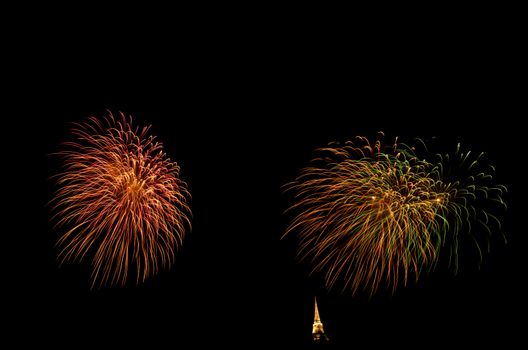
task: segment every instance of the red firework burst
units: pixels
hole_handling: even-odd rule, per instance
[[[65,150],[57,154],[64,160],[64,171],[56,176],[59,188],[53,200],[56,226],[68,228],[58,241],[60,262],[82,260],[90,256],[92,263],[92,286],[115,285],[125,285],[131,273],[136,275],[136,283],[142,282],[162,269],[173,265],[175,253],[182,243],[186,229],[190,229],[190,219],[191,211],[188,204],[190,197],[186,183],[179,179],[180,167],[166,156],[161,143],[148,134],[150,127],[133,127],[132,117],[127,118],[121,113],[117,119],[110,113],[104,118],[91,117],[88,123],[76,124],[72,131],[75,136],[75,141],[64,143]]]

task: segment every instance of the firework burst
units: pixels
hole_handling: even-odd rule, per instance
[[[135,274],[136,283],[142,282],[162,269],[172,267],[176,250],[181,246],[186,229],[190,229],[190,209],[188,204],[190,196],[185,183],[179,177],[180,167],[166,156],[161,143],[148,134],[150,127],[139,128],[133,126],[131,117],[127,118],[122,114],[116,119],[110,112],[108,117],[100,118],[91,117],[88,123],[76,124],[72,131],[76,141],[64,143],[65,150],[57,154],[64,160],[64,171],[56,176],[58,188],[53,203],[55,225],[68,228],[57,242],[60,262],[82,260],[90,256],[92,263],[92,287],[107,285],[125,285],[131,274]]]
[[[407,284],[410,279],[416,280],[424,269],[434,267],[438,259],[440,250],[450,236],[453,243],[452,253],[456,256],[459,233],[474,219],[490,231],[490,219],[499,223],[495,216],[472,205],[478,197],[504,205],[501,196],[506,189],[502,186],[485,186],[481,183],[492,179],[483,172],[475,176],[471,174],[462,181],[451,178],[453,166],[446,167],[446,156],[437,156],[438,162],[434,163],[417,157],[414,148],[396,142],[385,148],[378,139],[373,145],[365,137],[358,137],[355,142],[349,142],[344,145],[334,145],[318,150],[321,156],[313,160],[313,165],[302,170],[296,180],[285,186],[286,191],[294,193],[295,203],[286,211],[294,214],[284,236],[296,233],[299,239],[298,255],[301,260],[310,260],[314,271],[322,272],[327,287],[331,288],[338,284],[354,293],[361,289],[368,290],[372,296],[382,283],[394,291],[400,283]],[[477,167],[478,159],[466,166],[468,155],[458,152],[457,157],[463,161],[458,163],[467,171]]]

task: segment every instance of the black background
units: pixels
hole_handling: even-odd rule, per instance
[[[50,28],[23,42],[26,49],[10,89],[16,94],[11,153],[21,161],[22,176],[8,174],[24,183],[11,209],[22,216],[12,233],[16,239],[9,253],[15,253],[13,277],[8,277],[8,289],[15,293],[14,329],[27,331],[28,339],[56,345],[98,343],[157,347],[234,343],[249,346],[286,344],[298,349],[310,346],[314,295],[318,295],[322,320],[334,345],[403,346],[421,348],[437,345],[485,344],[492,340],[510,344],[520,339],[521,319],[525,313],[525,269],[520,187],[523,158],[518,89],[517,46],[505,31],[477,31],[472,25],[461,31],[446,32],[444,27],[423,33],[421,26],[410,26],[402,31],[365,29],[350,36],[337,37],[331,29],[323,34],[293,29],[286,34],[269,35],[267,30],[246,33],[243,26],[224,30],[188,26],[149,32],[130,25],[95,32],[90,21],[78,25],[89,30],[70,33],[64,27]],[[345,141],[357,135],[373,136],[382,129],[388,139],[438,136],[453,146],[460,141],[469,148],[486,152],[497,169],[497,182],[507,185],[509,209],[503,220],[508,244],[495,243],[479,269],[471,262],[456,276],[443,269],[422,276],[420,281],[390,294],[383,291],[373,298],[324,291],[317,279],[308,277],[308,269],[295,261],[294,241],[279,239],[287,223],[283,213],[289,202],[280,189],[312,158],[314,149],[333,141]],[[57,266],[54,243],[61,231],[52,229],[48,204],[55,188],[51,176],[60,170],[60,163],[50,155],[60,149],[60,143],[68,139],[70,124],[107,111],[132,115],[137,125],[152,125],[151,131],[163,142],[169,156],[181,166],[181,174],[192,194],[193,226],[173,268],[138,286],[90,291],[89,264]]]

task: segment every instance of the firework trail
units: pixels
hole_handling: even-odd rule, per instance
[[[463,231],[471,232],[471,222],[476,222],[491,232],[492,221],[500,226],[499,220],[488,211],[479,209],[476,203],[481,201],[494,202],[505,207],[502,196],[506,189],[502,186],[491,186],[491,175],[476,170],[481,156],[471,160],[470,153],[462,153],[459,147],[453,157],[436,155],[437,162],[433,163],[416,156],[415,148],[395,142],[390,146],[383,146],[379,140],[372,145],[366,137],[357,137],[355,142],[348,142],[344,145],[335,144],[317,151],[322,155],[313,160],[313,165],[302,170],[296,180],[286,185],[284,190],[294,193],[294,204],[287,210],[293,217],[283,236],[294,234],[299,238],[298,256],[302,260],[310,260],[314,272],[322,272],[328,289],[342,283],[342,290],[350,290],[354,293],[361,289],[374,294],[382,283],[393,291],[402,281],[404,285],[411,279],[416,280],[424,269],[434,267],[438,259],[440,250],[448,241],[452,246],[453,260],[457,266],[458,239]],[[461,172],[465,172],[464,180],[457,179]]]
[[[147,133],[150,127],[133,127],[132,118],[127,118],[122,114],[116,119],[110,112],[107,117],[101,118],[90,117],[89,122],[76,124],[72,131],[76,141],[64,143],[65,150],[57,154],[64,160],[64,171],[56,176],[59,187],[52,202],[56,226],[68,228],[58,241],[60,262],[79,261],[89,257],[92,261],[92,287],[107,285],[125,285],[131,274],[135,274],[136,283],[142,282],[163,268],[169,268],[173,263],[176,250],[181,246],[186,229],[190,229],[190,209],[188,204],[190,196],[185,183],[179,177],[180,167],[166,156],[161,143]]]

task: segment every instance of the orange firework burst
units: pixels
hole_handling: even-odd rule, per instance
[[[186,229],[190,229],[190,209],[188,203],[190,196],[186,184],[179,177],[180,167],[166,156],[160,143],[152,136],[148,136],[149,127],[139,128],[133,126],[131,117],[127,119],[122,113],[117,119],[109,112],[109,116],[99,119],[91,116],[89,123],[76,124],[73,132],[77,140],[63,144],[68,149],[58,153],[64,161],[65,170],[57,176],[58,189],[54,199],[54,206],[56,225],[68,228],[56,244],[60,247],[59,258],[60,262],[82,260],[89,256],[92,260],[92,287],[106,285],[125,285],[130,273],[136,275],[136,283],[143,282],[162,268],[169,268],[173,264],[176,250],[181,246]]]

